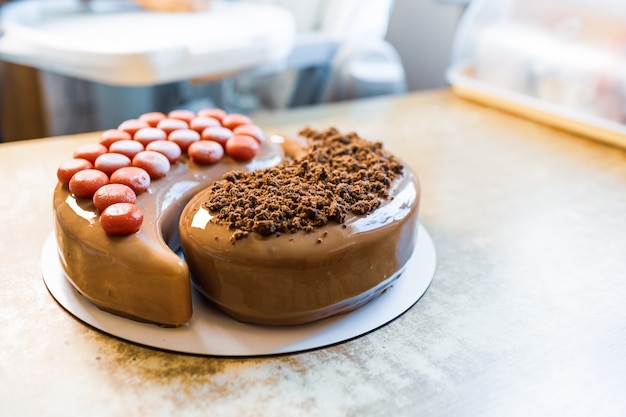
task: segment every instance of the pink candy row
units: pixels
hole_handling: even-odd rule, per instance
[[[98,143],[83,145],[74,152],[73,158],[61,164],[57,171],[57,177],[77,198],[92,199],[96,209],[100,211],[100,222],[106,233],[113,235],[125,235],[137,232],[143,221],[143,212],[134,204],[137,195],[147,190],[152,181],[166,176],[172,165],[185,153],[194,162],[200,164],[212,164],[221,160],[225,154],[237,160],[251,160],[259,153],[261,143],[265,140],[262,130],[251,122],[250,118],[241,114],[228,114],[221,109],[204,109],[197,113],[180,109],[166,114],[158,112],[145,113],[138,118],[124,121],[117,128],[103,132]]]

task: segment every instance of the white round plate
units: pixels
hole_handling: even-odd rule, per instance
[[[266,326],[241,323],[229,317],[213,306],[193,289],[193,318],[185,325],[178,328],[165,328],[150,324],[138,322],[102,311],[78,293],[68,280],[58,258],[56,241],[53,233],[48,237],[42,251],[41,266],[44,281],[52,296],[68,311],[78,319],[104,332],[129,341],[148,346],[178,352],[203,355],[228,356],[254,356],[290,353],[318,348],[342,342],[357,337],[384,325],[400,315],[414,305],[427,290],[434,275],[436,264],[436,254],[434,244],[427,230],[420,223],[416,248],[404,272],[387,291],[364,306],[352,312],[332,317],[309,324],[293,326]]]

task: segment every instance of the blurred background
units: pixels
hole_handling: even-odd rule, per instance
[[[123,75],[105,74],[100,77],[91,74],[85,66],[90,57],[77,55],[80,39],[86,40],[80,29],[68,29],[63,33],[76,40],[76,48],[57,38],[69,52],[55,51],[54,37],[38,31],[53,27],[53,19],[103,16],[109,18],[111,32],[118,31],[118,23],[110,8],[126,7],[125,13],[137,13],[136,6],[122,0],[96,1],[15,0],[2,1],[0,31],[0,140],[8,141],[108,129],[148,111],[167,111],[177,108],[197,109],[215,106],[246,114],[391,94],[442,87],[446,85],[446,69],[450,63],[454,33],[471,0],[324,0],[312,1],[266,0],[212,1],[206,13],[229,11],[221,6],[236,3],[253,3],[259,7],[278,7],[288,12],[294,23],[292,38],[283,34],[275,42],[282,48],[289,46],[287,53],[264,62],[219,74],[163,77],[124,80]],[[104,48],[103,41],[94,42],[93,48],[116,56],[116,51]],[[204,28],[197,28],[189,36],[201,38]],[[84,27],[85,32],[100,30],[95,23]],[[54,62],[71,54],[73,61]],[[241,27],[236,34],[243,36],[248,27]],[[36,49],[40,41],[47,46],[43,51]],[[27,2],[38,4],[39,9],[25,6]],[[119,31],[124,30],[124,22],[119,21]],[[159,60],[153,60],[152,65],[159,66]]]

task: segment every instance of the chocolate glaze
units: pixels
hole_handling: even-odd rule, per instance
[[[232,231],[210,221],[211,213],[202,205],[207,199],[207,189],[195,196],[184,209],[180,219],[181,245],[190,269],[193,282],[203,294],[228,314],[241,321],[268,325],[289,325],[309,322],[356,309],[381,293],[401,274],[414,249],[419,215],[420,187],[415,175],[406,166],[404,172],[395,180],[390,191],[390,197],[374,212],[364,216],[350,215],[344,224],[330,224],[309,233],[302,231],[280,235],[264,236],[254,233],[233,243],[231,239]]]
[[[70,281],[78,291],[101,309],[140,321],[150,322],[165,326],[181,326],[191,318],[192,312],[188,264],[174,252],[180,247],[177,227],[180,213],[191,197],[228,171],[235,170],[253,170],[276,165],[285,158],[281,145],[268,141],[263,144],[260,154],[253,161],[246,163],[238,162],[228,157],[215,165],[201,166],[189,161],[185,155],[172,168],[165,178],[154,180],[147,191],[137,196],[137,204],[144,212],[144,222],[139,232],[130,236],[116,237],[107,236],[100,226],[98,214],[91,200],[75,198],[66,186],[58,184],[54,193],[53,204],[56,222],[55,230],[61,263]]]
[[[98,215],[90,200],[75,199],[66,186],[58,185],[54,194],[57,239],[61,261],[70,281],[78,291],[100,308],[130,318],[166,326],[180,326],[188,321],[192,314],[189,274],[200,291],[228,314],[241,321],[264,324],[285,325],[305,323],[356,309],[380,294],[400,276],[415,247],[420,197],[419,183],[408,167],[394,182],[388,198],[376,212],[363,216],[350,215],[343,225],[331,224],[309,233],[303,231],[265,237],[253,233],[233,244],[230,239],[232,231],[209,222],[210,213],[201,206],[208,191],[204,188],[230,170],[252,170],[276,165],[284,159],[283,149],[275,143],[265,143],[259,157],[247,165],[228,158],[210,167],[200,167],[183,157],[165,178],[153,182],[147,192],[138,196],[137,203],[144,212],[144,223],[138,234],[122,237],[107,236],[99,225]],[[303,142],[289,140],[282,145],[290,157],[297,157],[302,151]],[[186,262],[175,253],[182,243]]]

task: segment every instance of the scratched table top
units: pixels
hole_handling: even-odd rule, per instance
[[[51,201],[57,167],[80,144],[97,140],[98,132],[0,144],[0,283],[0,415],[7,416],[253,416],[266,415],[355,416],[408,415],[435,416],[624,415],[626,383],[626,278],[626,152],[457,98],[446,89],[258,115],[255,120],[271,133],[293,132],[305,126],[355,131],[368,139],[379,140],[415,170],[423,186],[421,221],[431,234],[437,253],[437,268],[429,290],[411,309],[385,326],[344,343],[294,354],[247,358],[196,356],[149,348],[112,337],[82,323],[57,304],[44,285],[39,264],[42,248],[53,227]]]

